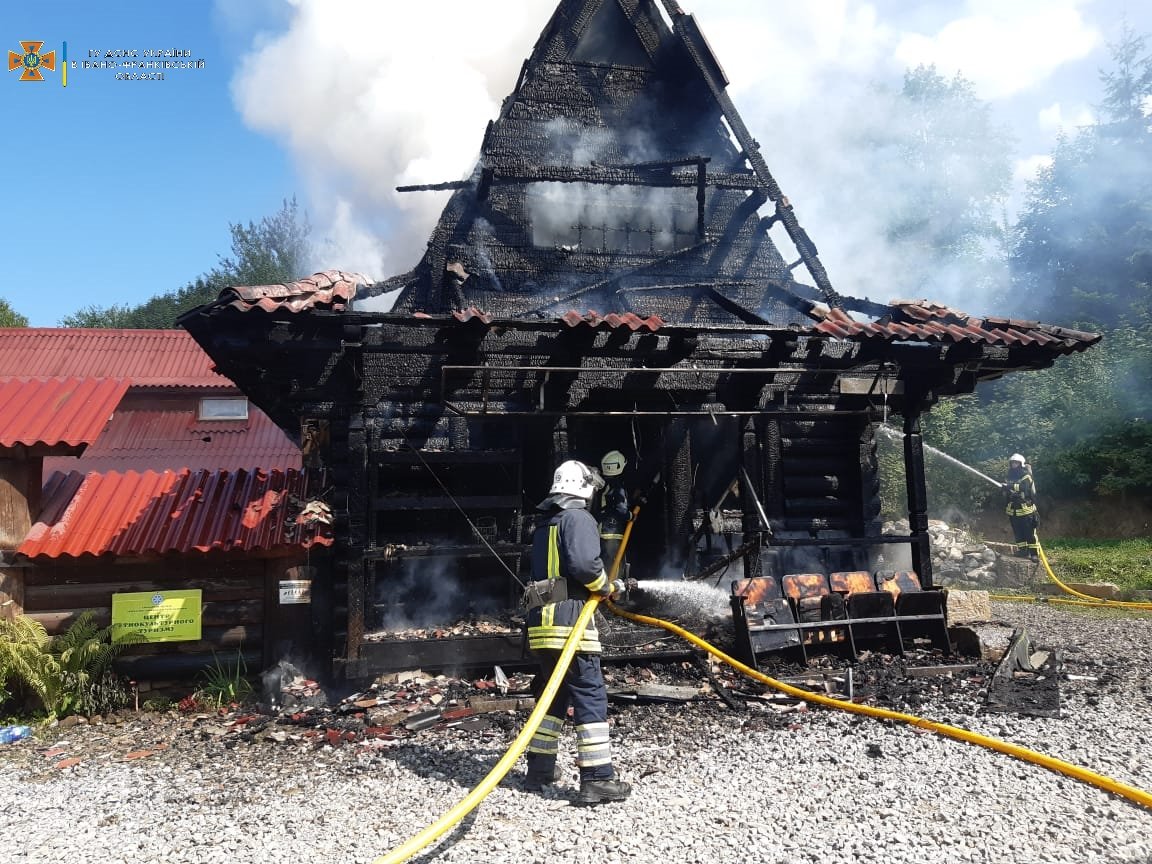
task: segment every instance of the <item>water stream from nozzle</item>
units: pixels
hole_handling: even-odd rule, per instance
[[[625,607],[639,611],[650,610],[688,623],[690,629],[727,622],[731,616],[731,606],[729,596],[725,591],[705,583],[676,580],[639,580],[635,588],[624,600]]]
[[[999,488],[1002,483],[984,474],[971,466],[940,450],[927,444],[923,444],[925,449],[958,467],[986,481]],[[903,434],[898,430],[885,424],[878,424],[877,428],[893,439],[903,439]]]

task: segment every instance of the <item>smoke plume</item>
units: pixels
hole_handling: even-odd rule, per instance
[[[975,84],[975,95],[991,104],[994,121],[1016,124],[1015,187],[1003,196],[1005,209],[1019,204],[1021,186],[1042,163],[1060,124],[1079,122],[1094,97],[1099,54],[1115,0],[1024,0],[1012,3],[972,0],[913,5],[855,0],[771,5],[751,0],[686,0],[684,9],[695,15],[731,80],[730,93],[782,188],[815,241],[838,291],[885,301],[908,291],[975,312],[986,311],[967,271],[924,278],[914,244],[890,245],[884,234],[895,209],[907,206],[906,174],[898,153],[878,151],[860,130],[882,128],[905,68],[934,63],[946,79],[959,72]],[[514,85],[518,71],[556,5],[556,0],[445,0],[407,4],[352,0],[291,0],[280,5],[275,31],[253,33],[233,84],[235,102],[248,126],[284,142],[307,185],[309,211],[322,236],[323,265],[361,271],[379,278],[405,271],[417,261],[449,192],[397,194],[394,186],[462,179],[474,166],[485,127]],[[1093,52],[1094,62],[1071,87],[1064,71]],[[793,252],[784,235],[773,233],[789,259]],[[218,8],[228,17],[235,0],[218,0]]]

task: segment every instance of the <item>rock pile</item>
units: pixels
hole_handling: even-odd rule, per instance
[[[998,552],[990,545],[973,537],[963,529],[953,527],[941,520],[929,520],[929,530],[935,582],[946,587],[970,589],[1014,588],[1025,587],[1036,588],[1037,584],[1044,581],[1038,572],[1038,565],[1034,562]],[[910,529],[905,520],[884,523],[883,534],[907,536]]]

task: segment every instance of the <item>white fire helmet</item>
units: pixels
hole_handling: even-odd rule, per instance
[[[590,500],[596,490],[604,487],[604,482],[598,473],[580,461],[574,460],[562,462],[555,470],[550,494],[564,493]]]
[[[612,450],[605,454],[601,460],[601,468],[602,474],[606,477],[614,477],[622,474],[627,463],[625,456],[619,450]]]
[[[1026,464],[1026,458],[1022,454],[1016,453],[1011,456],[1009,460],[1010,463],[1018,463],[1022,465]]]

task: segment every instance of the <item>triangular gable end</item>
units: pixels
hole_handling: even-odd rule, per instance
[[[632,7],[630,13],[626,13],[619,0],[600,0],[598,9],[594,12],[578,35],[578,40],[569,54],[570,61],[597,65],[646,68],[651,69],[657,53],[660,21],[642,20],[635,22],[651,4],[633,2],[627,5]],[[648,36],[647,45],[642,39],[641,32]],[[594,0],[584,6],[595,6]]]
[[[480,161],[469,181],[435,185],[458,190],[444,210],[413,281],[400,297],[394,311],[438,313],[475,306],[499,315],[525,316],[584,308],[693,321],[769,320],[781,324],[806,322],[806,315],[776,298],[796,284],[790,275],[799,262],[788,264],[766,233],[775,220],[784,222],[806,265],[818,260],[724,91],[727,81],[694,20],[670,0],[563,0],[539,39],[513,91],[484,136]],[[762,219],[758,210],[768,200],[778,201],[777,217]],[[662,2],[676,25],[670,30],[655,3]]]

